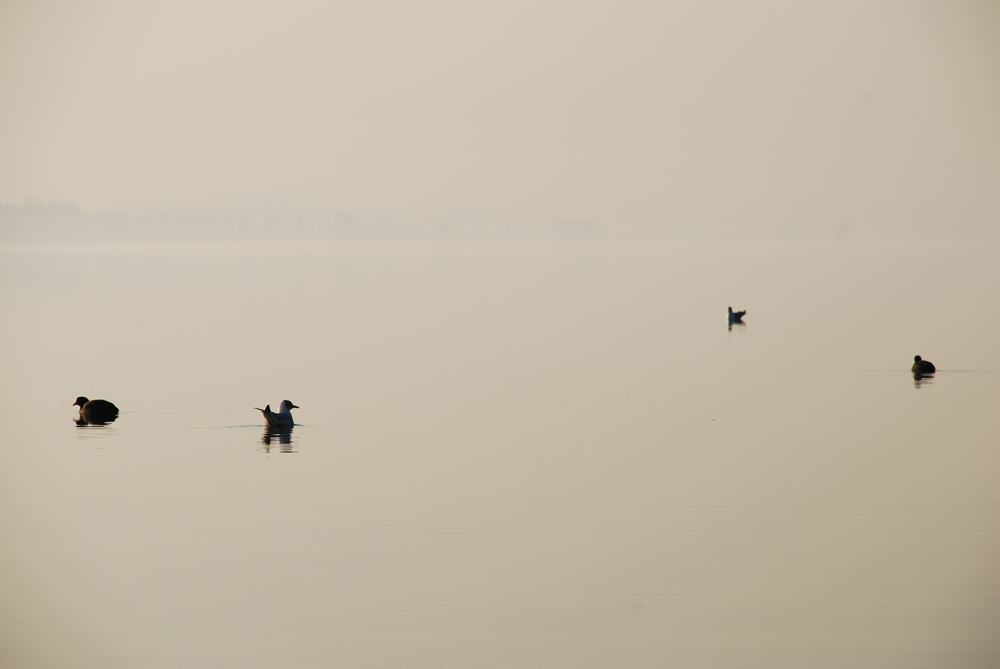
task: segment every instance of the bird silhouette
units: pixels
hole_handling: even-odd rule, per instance
[[[292,426],[294,423],[291,413],[291,409],[299,407],[288,400],[283,400],[280,406],[280,411],[276,413],[271,411],[269,403],[264,409],[256,408],[256,410],[261,411],[269,428]]]
[[[918,355],[914,357],[914,362],[910,370],[915,374],[922,375],[933,374],[936,370],[934,364],[929,361],[924,360]]]
[[[111,402],[101,399],[89,400],[85,397],[81,396],[75,400],[74,406],[80,406],[80,418],[78,423],[85,424],[103,424],[112,422],[119,416],[119,409]]]

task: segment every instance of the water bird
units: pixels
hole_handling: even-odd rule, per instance
[[[936,370],[934,364],[929,361],[923,360],[918,354],[914,358],[914,362],[910,370],[915,374],[933,374]]]
[[[74,406],[79,406],[80,422],[95,424],[102,424],[112,422],[119,416],[119,409],[111,402],[101,399],[89,400],[85,397],[81,396],[75,400]]]
[[[744,311],[734,312],[731,307],[728,307],[728,318],[730,324],[738,323],[742,323],[742,318],[746,313],[745,309]]]
[[[280,427],[293,426],[294,422],[291,413],[291,409],[299,407],[288,400],[283,400],[280,406],[280,411],[276,413],[271,411],[269,403],[264,409],[255,407],[256,410],[261,411],[265,419],[268,428],[275,428]]]

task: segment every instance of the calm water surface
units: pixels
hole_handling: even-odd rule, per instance
[[[774,244],[740,248],[705,244],[372,245],[255,247],[0,248],[0,418],[0,665],[7,667],[1000,667],[1000,272],[995,241],[964,244]],[[111,399],[123,412],[112,426],[76,428],[72,420],[76,395]],[[292,434],[267,441],[258,407],[288,398],[300,406]],[[916,353],[936,363],[939,373],[917,385],[907,371]],[[748,310],[745,326],[726,327],[729,306]]]

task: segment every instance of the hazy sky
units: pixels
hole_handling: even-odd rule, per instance
[[[591,219],[604,226],[693,227],[739,222],[745,229],[894,221],[897,226],[986,230],[1000,228],[1000,3],[926,2],[447,2],[52,2],[0,0],[0,202],[75,200],[85,209],[116,208],[135,201],[244,203],[268,200],[341,210],[380,209],[421,217],[443,211],[473,210],[517,220]]]

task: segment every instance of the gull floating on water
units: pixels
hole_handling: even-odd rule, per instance
[[[742,323],[742,317],[745,315],[746,311],[734,312],[730,306],[728,309],[729,316],[728,316],[730,324],[737,323]]]
[[[269,403],[264,409],[256,408],[255,409],[262,412],[268,428],[281,427],[289,427],[295,425],[291,413],[291,409],[299,407],[288,400],[283,400],[280,406],[280,411],[277,413],[271,411]]]
[[[119,409],[112,403],[102,399],[89,400],[85,397],[81,396],[75,400],[74,406],[80,406],[80,420],[85,423],[102,424],[114,421],[118,417]]]
[[[915,374],[933,374],[936,370],[934,364],[921,358],[922,357],[918,355],[914,357],[914,362],[911,371]]]

